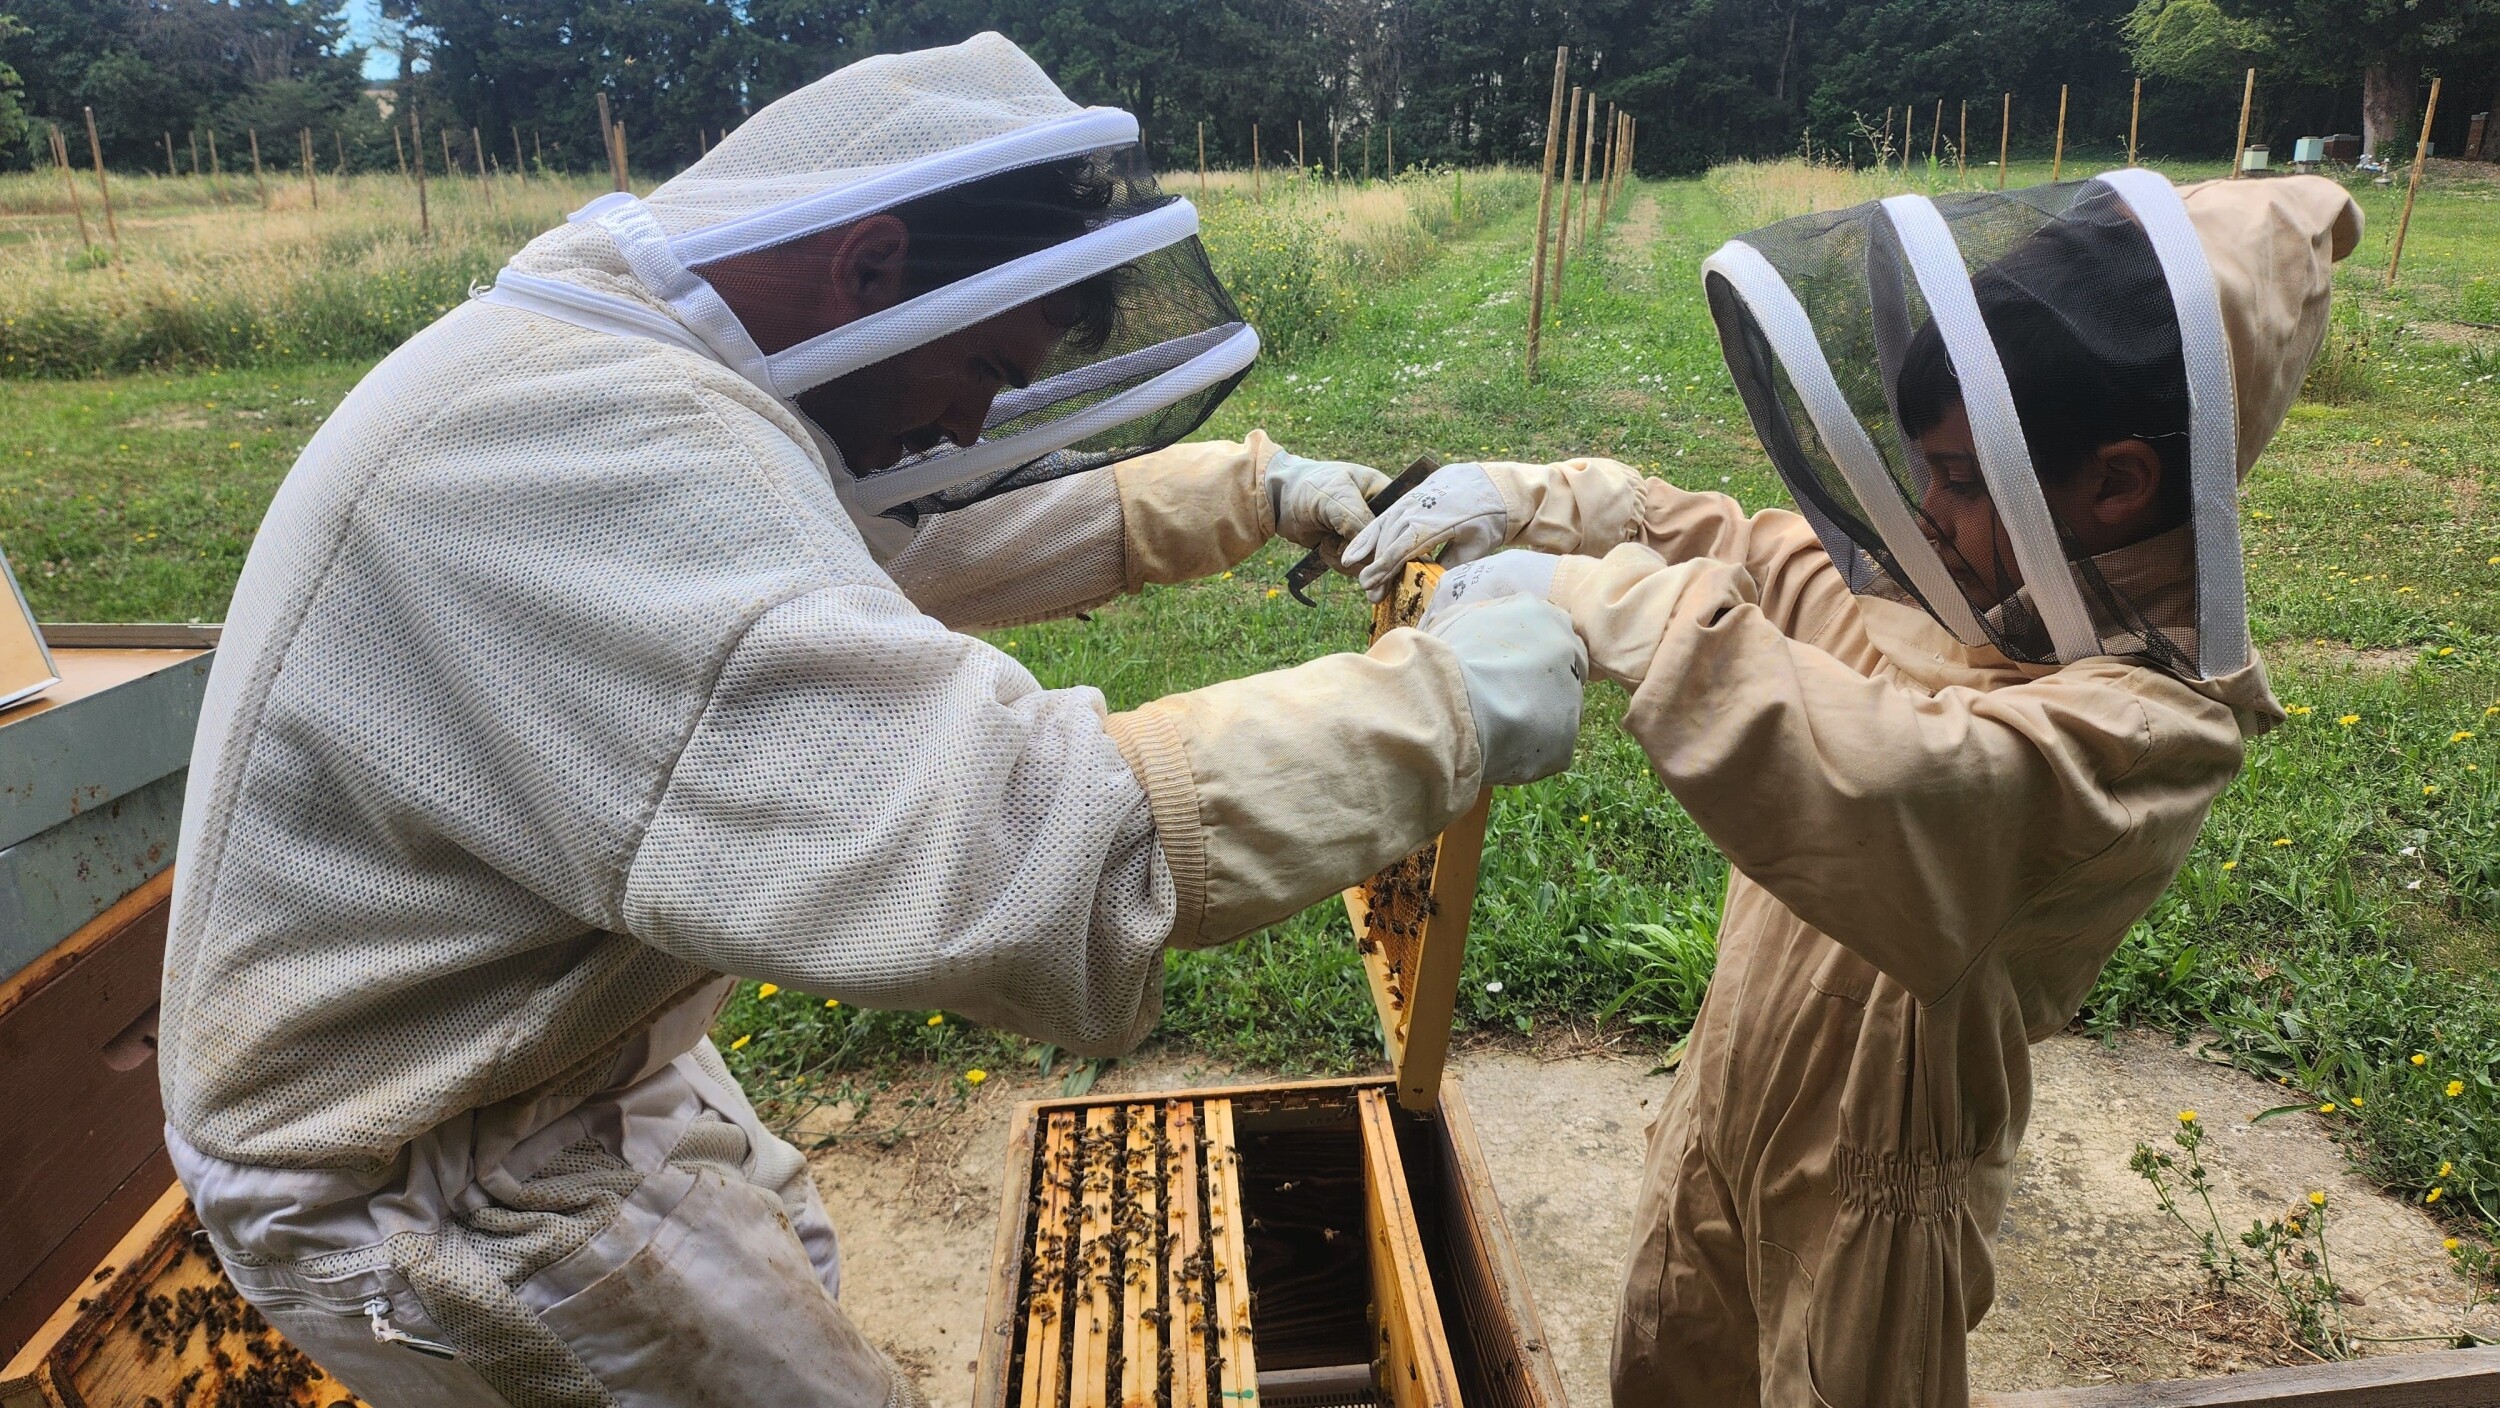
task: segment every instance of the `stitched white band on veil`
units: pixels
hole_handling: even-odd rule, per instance
[[[2007,531],[2032,601],[2038,606],[2061,664],[2106,654],[2082,600],[2034,471],[2004,368],[1980,310],[1968,270],[1948,223],[1923,195],[1895,195],[1881,201],[1959,380],[1979,462],[1996,512]]]
[[[916,463],[860,477],[853,492],[859,504],[871,514],[880,514],[919,498],[1000,472],[1167,406],[1249,368],[1260,346],[1257,332],[1246,324],[1235,324],[1236,330],[1220,345],[1147,382],[1030,431],[995,441],[983,440],[965,448],[931,454]]]
[[[671,239],[676,256],[689,266],[700,266],[845,224],[900,203],[1001,172],[1137,144],[1140,129],[1134,116],[1119,109],[1092,108],[946,150],[875,176],[775,205]]]
[[[681,323],[629,300],[562,281],[524,274],[508,268],[498,272],[494,285],[473,295],[479,301],[526,310],[589,329],[623,336],[639,336],[674,346],[713,361],[716,354]]]
[[[2249,654],[2245,583],[2238,523],[2237,412],[2232,363],[2212,270],[2181,197],[2167,178],[2145,168],[2106,172],[2094,179],[2115,190],[2150,240],[2171,296],[2181,340],[2190,408],[2189,428],[2192,518],[2196,552],[2199,675],[2210,678],[2231,674],[2246,666]]]
[[[824,383],[1195,236],[1199,230],[1196,209],[1184,198],[969,276],[770,355],[767,359],[775,392],[791,398]]]
[[[1035,410],[1069,400],[1136,378],[1165,371],[1203,352],[1214,349],[1234,336],[1245,324],[1238,320],[1077,367],[1033,384],[1005,392],[996,397],[985,422],[985,430],[1006,424]]]
[[[1877,450],[1839,388],[1807,313],[1774,267],[1758,250],[1740,241],[1730,241],[1704,262],[1704,277],[1718,273],[1742,299],[1795,390],[1819,439],[1830,453],[1865,515],[1911,580],[1911,584],[1962,643],[1977,646],[1989,643],[1968,601],[1910,511]]]

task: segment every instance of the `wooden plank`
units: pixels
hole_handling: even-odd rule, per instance
[[[1413,1112],[1430,1112],[1437,1102],[1455,1013],[1457,992],[1489,813],[1490,788],[1481,788],[1475,801],[1434,843],[1343,894],[1379,1017],[1400,1104]],[[1373,639],[1420,619],[1444,570],[1430,562],[1408,563],[1396,587],[1374,607]]]
[[[1101,1106],[1087,1111],[1080,1143],[1081,1226],[1076,1261],[1076,1287],[1072,1303],[1069,1408],[1108,1408],[1112,1392],[1109,1358],[1111,1328],[1116,1305],[1114,1282],[1117,1272],[1112,1259],[1113,1181],[1121,1153],[1115,1128],[1117,1107]]]
[[[1155,1105],[1137,1104],[1126,1107],[1125,1164],[1122,1175],[1123,1194],[1117,1225],[1122,1247],[1121,1307],[1122,1345],[1119,1401],[1123,1408],[1156,1408],[1163,1376],[1159,1322],[1163,1315],[1158,1249],[1162,1240],[1160,1144],[1158,1111]]]
[[[2260,1371],[2203,1379],[1975,1396],[1977,1408],[2224,1408],[2228,1405],[2263,1405],[2267,1408],[2489,1408],[2500,1403],[2500,1352],[2476,1349],[2392,1355],[2342,1363]]]
[[[1440,1179],[1452,1268],[1459,1284],[1451,1289],[1477,1333],[1477,1354],[1494,1403],[1471,1403],[1469,1408],[1565,1408],[1565,1393],[1475,1131],[1459,1077],[1445,1074],[1436,1141],[1444,1165]]]
[[[988,1332],[982,1335],[976,1366],[974,1403],[981,1408],[1009,1408],[1010,1372],[1022,1315],[1018,1296],[1026,1274],[1028,1238],[1037,1233],[1039,1115],[1031,1104],[1020,1104],[1012,1113],[998,1227],[994,1237],[983,1323]]]
[[[151,877],[25,968],[0,980],[0,1017],[4,1017],[32,994],[88,958],[94,952],[159,905],[170,904],[174,872],[170,867]]]
[[[1166,1204],[1165,1268],[1169,1313],[1168,1329],[1172,1343],[1169,1408],[1211,1408],[1206,1371],[1209,1292],[1201,1199],[1201,1169],[1197,1106],[1189,1100],[1169,1100],[1164,1107],[1164,1145]]]
[[[0,1295],[0,1359],[16,1354],[60,1306],[85,1293],[92,1273],[125,1233],[147,1212],[161,1193],[176,1178],[169,1156],[161,1147],[115,1189],[39,1264],[31,1269],[15,1290]]]
[[[1375,1357],[1382,1395],[1397,1408],[1460,1408],[1460,1392],[1397,1144],[1393,1117],[1381,1092],[1367,1089],[1357,1097],[1365,1164],[1365,1210],[1373,1297]]]
[[[1063,1368],[1069,1310],[1067,1295],[1074,1247],[1071,1227],[1077,1171],[1076,1120],[1074,1114],[1062,1112],[1048,1115],[1041,1164],[1042,1195],[1037,1217],[1028,1272],[1024,1355],[1019,1408],[1058,1408],[1064,1401],[1066,1378]]]
[[[10,1150],[0,1172],[0,1296],[9,1296],[81,1227],[110,1193],[163,1150],[163,1124],[153,1025],[162,973],[170,874],[146,885],[80,930],[64,947],[76,947],[77,959],[64,965],[44,964],[51,980],[17,990],[0,1021],[0,1149]],[[47,1311],[68,1286],[37,1288],[36,1303]]]
[[[1239,1159],[1231,1099],[1205,1101],[1206,1173],[1212,1265],[1213,1343],[1218,1362],[1217,1391],[1222,1408],[1254,1408],[1257,1402],[1255,1349],[1251,1325],[1251,1294],[1241,1206]]]

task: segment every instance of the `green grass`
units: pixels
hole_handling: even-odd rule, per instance
[[[2467,325],[2500,272],[2494,185],[2440,183],[2423,196],[2396,294],[2380,294],[2395,194],[2365,190],[2374,227],[2340,277],[2337,348],[2319,398],[2299,406],[2251,480],[2244,518],[2255,628],[2293,720],[2257,742],[2177,883],[2122,948],[2083,1013],[2091,1029],[2148,1023],[2189,1036],[2213,1026],[2234,1059],[2286,1082],[2285,1101],[2354,1135],[2354,1150],[2391,1189],[2492,1218],[2500,1208],[2500,749],[2500,534],[2489,513],[2500,448],[2500,342]],[[1693,271],[1736,223],[1707,181],[1645,186],[1655,220],[1621,220],[1607,249],[1574,264],[1537,387],[1521,380],[1526,208],[1498,201],[1401,281],[1368,283],[1362,300],[1314,296],[1291,357],[1264,363],[1209,427],[1218,435],[1264,426],[1294,449],[1397,465],[1421,450],[1445,458],[1609,453],[1686,486],[1725,489],[1753,508],[1782,503],[1721,364]],[[0,536],[46,617],[217,618],[270,486],[359,369],[306,364],[235,374],[0,384]],[[1663,1047],[1689,1022],[1708,961],[1725,867],[1615,726],[1623,696],[1599,686],[1572,772],[1497,795],[1461,1010],[1469,1027],[1509,1032],[1610,1011]],[[1352,589],[1332,581],[1314,612],[1275,591],[1291,553],[1271,547],[1228,578],[1154,590],[1076,620],[996,636],[1048,684],[1095,684],[1117,707],[1361,643],[1365,619]],[[1223,950],[1172,956],[1161,1040],[1217,1057],[1306,1072],[1361,1067],[1376,1058],[1375,1024],[1342,915],[1331,903]],[[966,1070],[1052,1059],[1041,1047],[928,1013],[871,1013],[747,987],[720,1028],[744,1076],[785,1110],[823,1099],[876,1102],[902,1071],[949,1070],[935,1099]]]

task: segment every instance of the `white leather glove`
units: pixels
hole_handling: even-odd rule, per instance
[[[1471,561],[1499,550],[1509,538],[1510,516],[1504,497],[1482,466],[1470,462],[1444,466],[1384,511],[1348,544],[1343,554],[1345,570],[1358,572],[1363,588],[1373,600],[1381,599],[1393,586],[1404,563],[1445,547],[1440,559],[1446,565]]]
[[[1550,600],[1560,556],[1514,548],[1445,571],[1417,625],[1430,632],[1436,622],[1465,607],[1509,596],[1528,596],[1540,601]]]
[[[1279,448],[1266,462],[1265,479],[1276,535],[1319,552],[1333,564],[1349,540],[1370,526],[1373,516],[1366,501],[1391,483],[1389,475],[1359,463],[1310,460]]]
[[[1485,785],[1518,785],[1562,772],[1571,761],[1581,718],[1588,655],[1567,613],[1546,601],[1523,595],[1511,595],[1454,609],[1421,628],[1446,643],[1456,653],[1476,728]]]

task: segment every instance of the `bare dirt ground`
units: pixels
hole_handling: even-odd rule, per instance
[[[1975,1388],[1999,1390],[2171,1378],[2301,1360],[2264,1316],[2205,1297],[2194,1251],[2126,1164],[2137,1140],[2165,1142],[2180,1109],[2196,1109],[2212,1133],[2206,1145],[2226,1228],[2279,1213],[2314,1190],[2329,1195],[2331,1248],[2355,1333],[2441,1336],[2455,1331],[2459,1284],[2448,1272],[2437,1227],[2416,1207],[2384,1196],[2354,1175],[2317,1120],[2296,1116],[2251,1126],[2249,1117],[2286,1099],[2281,1089],[2207,1061],[2161,1037],[2129,1036],[2110,1046],[2064,1035],[2034,1049],[2038,1098],[2012,1205],[1999,1237],[1996,1308],[1970,1340]],[[1454,1057],[1547,1335],[1572,1402],[1602,1405],[1614,1307],[1648,1122],[1673,1076],[1649,1074],[1651,1060],[1505,1047],[1480,1048]],[[1000,1193],[1008,1114],[1017,1101],[1056,1093],[1057,1083],[1000,1074],[940,1127],[883,1149],[866,1137],[842,1141],[812,1162],[844,1246],[846,1307],[862,1327],[918,1376],[933,1405],[968,1404]],[[1142,1091],[1268,1079],[1261,1073],[1209,1068],[1162,1056],[1112,1069],[1097,1089]],[[2383,1344],[2386,1352],[2437,1345]]]

